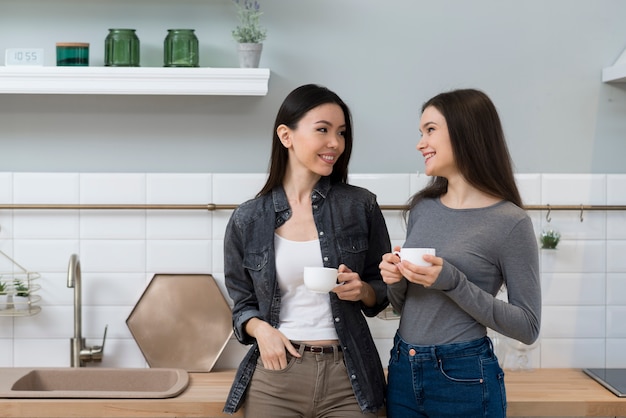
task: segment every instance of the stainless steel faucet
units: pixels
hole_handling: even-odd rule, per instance
[[[74,337],[70,339],[71,345],[71,367],[84,367],[86,362],[100,362],[102,359],[105,340],[108,326],[105,326],[105,328],[102,346],[94,346],[90,347],[86,346],[85,340],[82,336],[82,300],[81,271],[79,258],[77,254],[72,254],[69,261],[67,279],[67,288],[74,288]]]

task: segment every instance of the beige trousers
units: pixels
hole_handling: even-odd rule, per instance
[[[354,395],[343,359],[343,354],[338,351],[326,354],[317,354],[303,351],[304,346],[300,346],[300,352],[302,356],[299,360],[288,353],[288,364],[286,368],[278,371],[265,369],[259,360],[248,391],[244,406],[244,417],[249,418],[376,418],[376,414],[362,412]]]

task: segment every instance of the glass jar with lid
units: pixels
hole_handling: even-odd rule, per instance
[[[89,43],[77,42],[56,42],[56,52],[57,66],[89,66]]]

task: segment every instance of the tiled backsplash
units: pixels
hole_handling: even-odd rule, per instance
[[[105,325],[109,326],[102,367],[145,367],[146,363],[125,322],[154,273],[212,273],[224,292],[222,250],[223,232],[231,210],[42,210],[17,210],[0,210],[0,249],[30,270],[42,274],[38,280],[41,311],[38,315],[19,317],[0,316],[0,366],[70,366],[70,339],[73,333],[73,290],[66,287],[66,273],[70,254],[80,254],[83,282],[83,333],[89,345],[100,345]],[[551,224],[561,232],[562,238],[557,250],[542,250],[540,256],[543,293],[543,322],[540,346],[530,354],[534,367],[626,367],[626,211],[586,211],[569,211],[550,211]],[[53,204],[237,204],[253,196],[263,184],[266,174],[70,173],[0,173],[0,204],[48,203]],[[626,205],[626,174],[518,174],[517,179],[526,205]],[[351,183],[366,187],[376,193],[381,205],[405,204],[409,196],[425,184],[427,178],[413,174],[356,174],[351,176]],[[385,364],[398,321],[374,318],[368,320]],[[399,211],[384,211],[394,246],[404,242],[405,228]],[[215,367],[235,367],[247,349],[232,339]],[[530,211],[538,236],[546,222],[546,211]],[[10,272],[13,267],[6,260],[0,260],[0,272]]]

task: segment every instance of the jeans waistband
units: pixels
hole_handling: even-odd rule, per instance
[[[409,355],[414,358],[425,359],[431,358],[433,359],[449,357],[458,357],[476,355],[484,352],[493,348],[491,341],[487,336],[478,339],[465,342],[452,343],[439,345],[417,345],[406,343],[397,332],[394,339],[394,348],[403,354]]]

